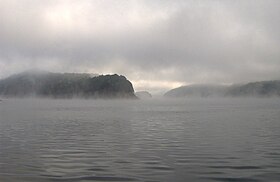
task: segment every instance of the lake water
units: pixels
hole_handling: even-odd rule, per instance
[[[0,104],[0,181],[97,181],[142,181],[151,182],[162,181],[166,182],[205,181],[238,181],[242,182],[269,181],[280,181],[280,99],[209,99],[173,100],[122,101],[82,100],[12,99],[4,99]]]

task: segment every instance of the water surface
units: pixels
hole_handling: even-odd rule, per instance
[[[145,181],[149,182],[164,181],[250,181],[280,181],[280,99],[209,99],[177,100],[120,101],[84,100],[10,99],[5,99],[0,104],[0,181]]]

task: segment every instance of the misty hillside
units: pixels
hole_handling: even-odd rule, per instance
[[[163,95],[166,97],[174,98],[189,97],[267,97],[280,96],[280,81],[263,81],[261,82],[253,82],[241,85],[223,86],[225,85],[194,85],[184,86],[170,90]]]
[[[226,91],[227,87],[226,86],[216,85],[190,85],[188,86],[184,86],[177,88],[171,90],[164,94],[165,97],[205,97],[216,97],[223,96]]]
[[[8,97],[28,97],[32,96],[41,97],[68,98],[74,97],[111,98],[136,98],[132,84],[123,76],[115,75],[104,75],[93,77],[89,74],[67,73],[55,73],[40,71],[29,71],[14,75],[13,75],[5,79],[0,80],[0,95]]]
[[[263,97],[280,96],[280,80],[277,80],[273,81],[267,81],[257,82],[253,82],[246,84],[238,86],[233,86],[229,88],[225,95],[228,96],[252,96]]]
[[[149,92],[145,91],[139,91],[135,93],[136,96],[141,99],[151,99],[152,97],[152,96]]]

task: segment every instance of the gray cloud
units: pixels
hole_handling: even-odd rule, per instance
[[[134,82],[136,89],[146,89],[157,91],[182,84],[211,82],[212,83],[228,83],[275,79],[280,79],[280,39],[279,35],[280,29],[280,2],[276,0],[263,1],[259,0],[221,1],[217,0],[211,1],[128,1],[87,1],[61,0],[57,1],[7,0],[1,0],[0,5],[0,77],[4,77],[10,74],[27,69],[38,68],[52,71],[71,72],[117,73],[125,75]]]

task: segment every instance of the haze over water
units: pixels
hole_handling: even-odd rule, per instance
[[[279,181],[280,177],[280,121],[280,99],[197,99],[175,100],[112,100],[77,100],[19,99],[6,99],[0,102],[0,181],[183,181]]]
[[[196,181],[239,182],[280,181],[280,9],[279,0],[133,0],[82,0],[50,0],[46,1],[30,0],[0,0],[0,182],[87,181],[196,182]],[[135,100],[93,100],[93,98],[134,98]],[[163,97],[177,98],[206,97],[202,99],[155,99]],[[70,98],[68,99],[35,99],[27,97],[56,98]],[[135,95],[144,98],[153,98],[149,100],[137,100]],[[259,99],[244,97],[260,97]]]

